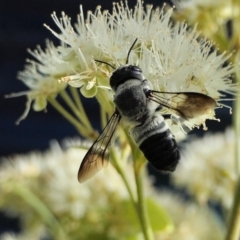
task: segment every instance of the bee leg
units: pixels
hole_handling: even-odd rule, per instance
[[[188,126],[184,123],[184,119],[178,116],[171,114],[162,114],[162,115],[166,121],[167,120],[169,119],[172,120],[172,123],[179,126],[184,133],[187,134],[190,130]]]

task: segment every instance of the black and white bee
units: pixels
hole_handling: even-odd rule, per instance
[[[107,165],[109,156],[109,147],[113,136],[121,119],[130,125],[130,135],[133,139],[148,161],[158,170],[164,172],[173,172],[175,169],[180,159],[180,155],[176,141],[165,120],[170,119],[177,121],[186,120],[200,116],[215,108],[216,104],[215,100],[208,96],[201,93],[193,92],[160,92],[152,90],[152,85],[144,76],[140,68],[133,65],[128,65],[129,55],[137,40],[136,38],[129,51],[127,57],[126,65],[117,68],[112,74],[110,78],[110,85],[114,93],[114,102],[116,109],[106,126],[86,154],[80,166],[78,173],[78,178],[79,182],[84,182],[90,178]],[[167,114],[163,115],[158,112],[163,108],[170,108],[176,115]],[[101,62],[113,67],[109,63]]]

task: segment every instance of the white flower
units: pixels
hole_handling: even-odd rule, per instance
[[[193,141],[187,145],[185,150],[182,154],[182,158],[174,175],[172,175],[174,183],[178,186],[184,187],[201,203],[206,203],[209,201],[215,201],[220,203],[227,209],[231,207],[233,194],[235,187],[237,176],[234,160],[234,136],[233,131],[229,129],[223,134],[219,133],[217,134],[207,135],[201,139]]]
[[[234,88],[229,79],[233,69],[231,65],[224,65],[229,58],[226,54],[218,55],[216,50],[212,50],[213,45],[205,40],[200,40],[195,28],[189,31],[187,24],[178,23],[173,26],[170,20],[174,9],[167,10],[158,8],[154,9],[152,5],[143,6],[142,1],[138,0],[134,9],[130,9],[126,3],[114,3],[112,13],[101,11],[101,6],[97,7],[95,12],[88,11],[86,19],[81,5],[76,25],[72,25],[70,19],[64,12],[60,18],[53,12],[52,17],[60,31],[59,34],[48,26],[44,25],[62,42],[58,48],[47,42],[46,53],[39,48],[34,52],[29,51],[39,62],[30,61],[28,66],[19,76],[31,90],[27,92],[10,95],[11,96],[28,95],[28,100],[26,110],[20,120],[26,116],[34,99],[34,110],[43,110],[46,106],[48,97],[53,97],[66,86],[64,83],[81,88],[81,93],[86,97],[96,96],[103,109],[109,113],[113,111],[112,99],[107,92],[110,88],[109,83],[109,78],[113,70],[108,64],[101,64],[95,60],[106,62],[117,68],[126,63],[127,54],[132,43],[138,37],[138,41],[129,56],[129,63],[141,67],[147,79],[151,81],[155,90],[166,91],[192,91],[203,93],[219,101],[222,96],[219,92],[232,92]],[[205,115],[188,122],[186,125],[190,128],[204,124],[206,119],[215,119],[214,109]],[[174,113],[166,108],[165,112]]]
[[[92,204],[100,206],[104,206],[108,204],[108,200],[109,194],[117,195],[121,199],[128,199],[128,194],[120,177],[114,168],[109,164],[108,168],[98,174],[92,179],[91,179],[81,186],[77,180],[76,173],[82,159],[86,153],[86,150],[75,148],[71,148],[62,154],[62,155],[57,162],[56,159],[50,158],[46,163],[45,171],[50,172],[49,181],[47,187],[47,201],[49,201],[53,211],[59,214],[65,214],[70,212],[71,216],[76,219],[82,218],[87,211],[92,208]],[[94,203],[90,204],[92,200]],[[54,169],[58,168],[57,171]]]
[[[30,60],[24,71],[20,72],[19,77],[31,90],[8,95],[8,97],[27,95],[28,99],[25,111],[18,122],[26,117],[30,109],[32,101],[34,101],[33,108],[37,111],[45,109],[49,98],[53,98],[66,87],[66,83],[73,87],[78,87],[85,97],[91,97],[96,96],[103,109],[109,113],[113,112],[112,98],[109,94],[109,78],[113,70],[108,64],[101,64],[94,60],[99,60],[110,64],[116,68],[126,63],[127,54],[132,43],[138,37],[138,41],[129,56],[129,63],[140,67],[148,80],[152,83],[155,90],[166,92],[184,92],[188,91],[204,93],[219,102],[223,92],[233,93],[235,87],[230,80],[230,76],[233,72],[233,66],[225,64],[231,55],[224,54],[218,55],[216,50],[212,50],[213,45],[205,40],[200,40],[195,28],[190,30],[186,24],[182,23],[172,24],[170,20],[174,9],[155,8],[151,5],[143,6],[142,1],[138,0],[134,9],[130,9],[127,4],[122,2],[113,4],[112,13],[101,11],[101,6],[97,7],[95,12],[88,11],[86,19],[81,5],[76,25],[72,26],[70,17],[63,13],[59,19],[55,12],[51,15],[60,32],[53,31],[49,26],[45,25],[60,41],[60,46],[56,47],[48,41],[45,53],[39,46],[35,51],[29,51],[38,61]],[[185,123],[190,128],[201,125],[205,126],[205,119],[216,119],[214,115],[214,108],[202,116]],[[164,109],[165,113],[175,113],[169,109]],[[179,127],[174,130],[175,135],[180,129]]]
[[[21,218],[23,227],[24,233],[30,236],[38,236],[39,240],[46,232],[46,226],[49,223],[51,214],[56,217],[57,221],[65,230],[70,239],[79,237],[79,233],[88,240],[88,235],[97,234],[104,234],[110,236],[115,236],[110,239],[118,239],[119,233],[124,229],[124,234],[135,233],[139,231],[138,228],[131,226],[131,228],[127,225],[125,213],[122,213],[124,204],[129,203],[132,207],[127,190],[120,176],[111,164],[92,179],[83,184],[79,184],[77,177],[77,173],[81,160],[86,153],[86,149],[78,147],[74,147],[64,150],[55,142],[49,151],[42,153],[35,152],[24,155],[15,155],[14,157],[1,159],[2,165],[0,171],[0,190],[1,196],[0,205],[0,209],[7,213]],[[123,161],[126,175],[134,185],[134,179],[131,179],[132,167],[125,161]],[[25,235],[20,235],[15,238],[24,239]],[[112,226],[106,233],[106,226]],[[27,195],[21,195],[22,191],[28,193]],[[43,211],[45,205],[49,212]],[[55,229],[48,225],[53,233]],[[91,228],[96,224],[94,230]],[[120,214],[117,218],[115,214]],[[3,239],[7,239],[7,234]],[[25,239],[35,239],[30,237]]]
[[[57,49],[51,42],[47,41],[47,46],[44,52],[39,45],[35,51],[27,50],[37,61],[27,59],[27,65],[25,66],[25,70],[19,73],[18,78],[30,89],[23,92],[9,94],[7,97],[16,97],[26,95],[28,99],[25,111],[21,117],[17,120],[17,124],[26,117],[31,107],[32,102],[34,101],[33,108],[36,111],[40,111],[45,109],[47,105],[47,99],[50,97],[55,98],[59,92],[66,88],[66,83],[59,83],[57,80],[66,74],[66,72],[71,72],[72,70],[73,62],[71,65],[67,62],[63,60],[61,55]]]
[[[70,212],[73,218],[79,218],[83,216],[87,210],[91,206],[90,202],[93,196],[101,196],[101,198],[96,197],[95,202],[99,200],[99,204],[106,204],[107,199],[104,198],[111,194],[116,194],[121,199],[128,199],[128,194],[120,177],[114,168],[109,164],[108,168],[96,175],[94,179],[90,180],[83,185],[79,185],[76,174],[82,160],[87,150],[77,147],[64,151],[56,143],[52,145],[51,150],[44,154],[35,152],[29,154],[25,156],[23,155],[17,156],[17,159],[12,160],[8,159],[3,159],[3,166],[1,170],[1,174],[0,181],[3,183],[12,180],[18,181],[33,188],[39,187],[32,184],[33,180],[36,182],[40,182],[44,186],[44,190],[40,195],[44,196],[52,207],[52,210],[58,214],[66,212]],[[89,203],[88,206],[84,203]]]
[[[11,233],[6,233],[1,235],[0,236],[0,240],[23,240],[27,238],[23,238],[26,236],[15,235],[17,234]]]
[[[199,35],[195,29],[189,30],[186,24],[180,23],[173,26],[170,21],[173,9],[167,10],[158,8],[154,9],[152,5],[143,6],[142,2],[138,1],[134,9],[129,9],[128,4],[118,3],[113,5],[112,13],[105,11],[101,11],[101,7],[97,7],[95,13],[89,11],[85,20],[83,11],[81,5],[77,24],[72,26],[69,17],[63,13],[60,19],[53,13],[52,18],[57,25],[61,33],[58,33],[46,25],[46,27],[65,44],[59,50],[63,56],[67,52],[71,52],[75,57],[69,59],[69,64],[77,59],[79,64],[74,66],[72,72],[61,79],[74,87],[82,87],[81,90],[84,96],[96,96],[105,110],[109,112],[109,107],[98,93],[97,89],[105,89],[109,89],[109,77],[113,69],[108,65],[95,62],[94,59],[106,62],[116,67],[126,64],[127,54],[131,45],[136,38],[138,38],[136,45],[130,54],[129,63],[140,67],[148,80],[152,82],[155,90],[162,91],[192,91],[206,94],[219,101],[222,96],[220,92],[232,92],[234,88],[229,79],[233,69],[231,65],[224,65],[230,56],[225,54],[218,55],[216,50],[212,51],[213,44],[205,40],[199,40]],[[215,119],[214,111],[211,111],[205,115],[187,123],[190,128],[204,124],[206,119]],[[113,101],[109,97],[108,101]],[[166,111],[171,113],[171,109]],[[108,96],[105,90],[104,94]]]
[[[20,198],[18,194],[21,189],[16,187],[19,186],[26,189],[37,197],[41,202],[56,218],[59,224],[63,226],[66,235],[71,239],[77,239],[81,235],[85,239],[90,239],[89,236],[103,236],[103,239],[119,239],[119,233],[125,240],[124,236],[133,236],[140,235],[138,228],[134,225],[130,225],[127,220],[134,221],[134,209],[130,209],[129,197],[125,186],[122,180],[114,168],[110,165],[99,173],[92,179],[83,184],[78,183],[76,173],[80,163],[80,159],[85,155],[86,149],[79,148],[79,144],[85,148],[89,145],[76,139],[74,140],[66,140],[65,145],[72,147],[64,151],[55,141],[51,146],[50,150],[44,153],[38,153],[34,152],[27,155],[16,155],[15,157],[2,159],[3,164],[0,170],[0,187],[1,194],[0,209],[21,217],[23,221],[23,233],[16,236],[12,234],[6,234],[0,237],[1,240],[26,239],[39,239],[45,236],[50,236],[46,230],[46,221],[50,215],[37,215],[39,204],[28,194],[28,199],[24,202],[24,197]],[[204,206],[200,207],[190,202],[185,202],[180,198],[165,191],[157,192],[152,187],[152,183],[149,179],[145,179],[143,183],[147,196],[154,204],[149,206],[160,204],[159,208],[154,206],[157,211],[160,220],[168,221],[162,230],[154,232],[156,239],[191,239],[194,235],[194,239],[220,239],[223,230],[215,215]],[[131,188],[135,190],[131,184],[134,183],[131,167],[127,161],[125,156],[122,163]],[[130,213],[124,211],[125,205]],[[155,219],[155,213],[151,217]],[[127,216],[132,213],[133,216]],[[121,154],[120,150],[117,154]]]
[[[12,233],[8,232],[1,235],[0,236],[0,240],[28,240],[26,239],[37,240],[42,239],[46,234],[43,233],[39,231],[40,232],[35,232],[37,231],[29,233],[23,233],[23,232],[16,234],[17,233]]]

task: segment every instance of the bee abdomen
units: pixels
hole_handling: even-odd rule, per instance
[[[178,148],[177,149],[177,144],[169,129],[165,131],[160,133],[155,133],[154,135],[150,136],[143,141],[139,147],[141,151],[142,151],[146,158],[157,170],[162,171],[174,171],[177,165],[180,158],[180,154]]]

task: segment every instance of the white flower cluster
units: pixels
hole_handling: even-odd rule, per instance
[[[228,209],[231,207],[233,195],[237,178],[237,172],[234,160],[234,147],[235,139],[233,130],[229,129],[224,134],[220,133],[217,134],[207,135],[201,139],[192,141],[188,143],[185,150],[182,155],[182,158],[174,175],[172,175],[174,184],[178,186],[185,187],[199,202],[204,204],[211,200],[222,204],[224,208]]]
[[[0,179],[1,183],[13,179],[34,188],[39,188],[31,183],[33,179],[43,185],[44,185],[43,191],[40,195],[49,202],[53,210],[59,213],[70,212],[72,217],[77,218],[81,217],[85,214],[87,210],[85,202],[89,203],[89,208],[91,208],[90,200],[95,197],[96,204],[106,204],[103,192],[106,192],[106,196],[110,194],[117,194],[122,199],[128,198],[128,194],[119,175],[117,174],[115,169],[110,164],[105,171],[101,171],[93,180],[90,180],[83,185],[79,185],[77,179],[76,172],[79,167],[81,160],[86,153],[86,150],[79,148],[71,148],[66,151],[62,150],[59,145],[55,143],[52,146],[51,150],[44,154],[36,152],[31,153],[27,155],[18,156],[17,161],[14,159],[3,159],[3,166],[1,170],[1,175]],[[96,196],[103,195],[100,199]]]
[[[109,165],[104,171],[102,171],[94,178],[81,185],[78,183],[76,173],[82,159],[87,150],[77,147],[63,151],[57,143],[54,143],[49,151],[45,153],[35,152],[25,155],[21,155],[10,158],[1,159],[2,164],[0,172],[0,191],[1,193],[0,208],[11,215],[20,216],[23,221],[24,234],[31,236],[35,234],[36,239],[40,239],[43,235],[47,233],[44,220],[50,216],[48,215],[44,216],[45,212],[41,209],[42,214],[38,215],[38,201],[41,201],[58,219],[59,223],[63,225],[66,232],[75,239],[72,234],[79,236],[79,233],[88,236],[92,231],[92,224],[99,224],[95,228],[95,235],[104,233],[105,224],[109,225],[111,218],[115,218],[113,210],[118,211],[122,208],[121,203],[129,200],[128,193],[120,176],[116,171],[113,166]],[[107,234],[116,234],[118,228],[117,223]],[[9,234],[2,239],[14,239],[14,235]],[[36,208],[32,208],[26,203],[32,203]],[[131,171],[130,167],[126,165],[126,172]],[[23,201],[26,196],[27,200]],[[105,214],[109,215],[106,218]]]
[[[144,8],[141,1],[138,2],[134,10],[129,9],[127,5],[119,4],[114,4],[112,14],[105,11],[101,12],[100,6],[97,8],[95,13],[88,12],[87,19],[85,22],[82,8],[80,8],[80,13],[77,24],[75,26],[75,31],[70,22],[70,18],[63,13],[60,21],[54,12],[53,19],[59,28],[61,32],[57,33],[47,26],[56,37],[66,44],[66,48],[61,48],[62,53],[72,50],[80,62],[81,72],[90,68],[95,59],[109,62],[117,67],[124,64],[130,47],[135,38],[138,38],[137,46],[130,55],[130,63],[139,65],[142,69],[147,79],[153,83],[156,90],[169,91],[198,91],[209,95],[216,99],[220,97],[219,91],[227,91],[231,89],[231,84],[227,81],[231,72],[231,66],[221,68],[228,57],[223,55],[218,56],[216,51],[210,54],[212,45],[208,42],[204,40],[198,41],[199,34],[194,30],[187,30],[187,25],[181,24],[171,25],[170,20],[172,13],[172,9],[167,11],[148,5]],[[74,86],[82,86],[82,78],[77,79],[76,75],[72,75],[75,76],[73,81],[68,81],[68,83],[75,82]],[[100,85],[97,80],[96,85]],[[75,85],[77,81],[79,84]]]
[[[39,45],[35,51],[27,50],[37,61],[27,59],[27,65],[25,66],[25,70],[19,73],[18,77],[30,90],[22,92],[9,94],[7,97],[16,97],[26,95],[28,99],[26,104],[26,108],[24,112],[17,122],[18,123],[22,120],[27,116],[33,101],[33,109],[36,111],[40,111],[45,109],[47,105],[47,98],[51,97],[55,98],[59,92],[66,88],[67,84],[65,83],[59,84],[58,79],[66,74],[66,72],[72,72],[72,63],[70,64],[67,62],[62,60],[60,55],[56,47],[51,42],[47,41],[46,44],[46,49],[44,52]]]
[[[60,31],[59,33],[46,25],[45,26],[61,41],[61,45],[55,48],[51,45],[47,46],[46,53],[52,53],[46,55],[40,50],[34,55],[40,63],[31,62],[30,66],[20,74],[20,78],[32,89],[36,89],[40,92],[45,90],[36,81],[42,81],[35,72],[36,68],[50,76],[65,82],[74,87],[79,87],[83,95],[87,97],[96,96],[104,109],[108,112],[112,111],[111,106],[98,94],[99,90],[103,90],[108,102],[112,102],[112,99],[106,91],[109,87],[109,76],[113,70],[109,65],[97,63],[95,59],[106,62],[117,68],[126,63],[127,54],[133,41],[138,38],[136,45],[130,54],[129,63],[140,67],[148,80],[152,82],[154,89],[163,92],[185,92],[189,91],[203,93],[218,101],[221,96],[220,92],[230,92],[234,89],[229,79],[233,70],[231,65],[224,65],[229,58],[226,54],[218,55],[216,50],[212,50],[212,44],[205,40],[199,40],[199,35],[195,29],[189,30],[186,24],[178,23],[173,26],[170,20],[174,9],[158,8],[154,9],[152,5],[143,6],[142,1],[138,0],[134,9],[130,9],[126,3],[114,3],[112,13],[102,11],[99,5],[94,13],[88,11],[86,19],[81,5],[76,25],[72,25],[70,19],[64,12],[60,18],[53,12],[52,17]],[[215,119],[213,110],[210,113],[188,124],[190,128],[196,125],[203,125],[206,119]]]
[[[138,222],[133,221],[135,217],[134,209],[131,209],[132,204],[129,200],[128,194],[122,180],[111,165],[107,168],[85,183],[80,185],[77,180],[76,174],[76,170],[79,166],[79,161],[86,151],[81,148],[77,148],[73,147],[67,150],[62,149],[55,141],[50,150],[44,153],[39,152],[35,152],[25,155],[16,155],[12,158],[1,159],[3,163],[0,170],[0,191],[1,195],[0,204],[0,210],[18,217],[22,220],[23,231],[19,234],[7,233],[0,236],[0,240],[13,240],[49,238],[49,230],[55,231],[48,226],[50,214],[46,213],[41,203],[55,216],[59,224],[61,224],[65,232],[65,238],[55,238],[58,239],[78,239],[80,235],[82,239],[96,239],[100,236],[104,239],[119,239],[119,233],[124,240],[131,236],[138,240],[142,239],[142,235],[139,231]],[[222,228],[214,214],[203,206],[199,208],[198,204],[186,203],[175,194],[164,191],[160,194],[154,189],[148,178],[144,182],[144,188],[147,193],[147,198],[151,200],[157,207],[149,210],[156,221],[152,224],[156,226],[163,225],[162,229],[155,232],[154,233],[156,239],[186,240],[194,237],[194,239],[221,239],[222,233]],[[131,174],[131,168],[128,163],[123,161],[126,175],[130,183],[134,183]],[[73,145],[73,141],[67,140],[65,145]],[[206,219],[209,223],[206,225]],[[164,224],[160,221],[166,221]]]

